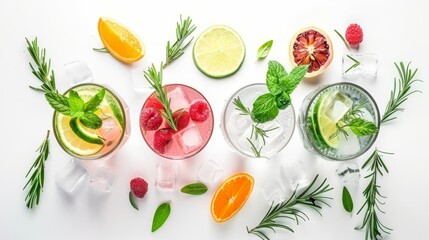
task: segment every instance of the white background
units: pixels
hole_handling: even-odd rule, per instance
[[[279,166],[290,160],[304,160],[309,174],[321,173],[334,186],[332,208],[323,209],[323,217],[310,213],[311,220],[294,227],[294,234],[282,231],[276,235],[270,234],[273,239],[364,239],[363,231],[354,230],[363,216],[351,216],[344,211],[341,204],[341,186],[334,172],[340,164],[315,157],[304,151],[297,130],[288,146],[272,160],[244,159],[231,151],[223,139],[219,126],[224,100],[239,88],[250,83],[264,82],[268,59],[278,60],[289,69],[288,45],[293,32],[308,25],[315,25],[323,29],[331,36],[335,52],[333,61],[318,85],[301,84],[292,96],[294,107],[298,110],[305,95],[321,84],[341,81],[341,56],[348,51],[332,29],[344,32],[349,23],[357,22],[362,26],[365,34],[359,53],[376,53],[380,59],[378,80],[357,82],[372,94],[383,112],[396,74],[393,61],[412,61],[412,67],[419,67],[418,77],[425,83],[415,84],[425,93],[414,95],[404,105],[405,113],[398,113],[398,120],[383,127],[375,145],[382,150],[396,152],[385,159],[391,173],[380,179],[381,190],[388,198],[384,207],[386,214],[380,216],[383,222],[395,230],[389,239],[425,239],[427,235],[428,192],[428,130],[427,123],[429,100],[427,49],[428,4],[424,1],[282,1],[209,1],[56,1],[5,1],[0,2],[0,59],[1,73],[0,102],[1,150],[0,165],[0,239],[258,239],[246,233],[246,226],[253,227],[262,218],[268,207],[261,194],[260,187],[271,178],[280,180]],[[209,208],[214,186],[205,195],[194,197],[183,195],[178,191],[171,193],[160,192],[154,188],[155,164],[159,158],[144,143],[138,127],[138,117],[141,106],[147,94],[136,94],[131,87],[130,70],[163,61],[166,41],[175,39],[175,24],[181,14],[192,17],[197,27],[194,37],[211,25],[222,24],[231,26],[242,36],[248,52],[240,71],[228,78],[220,80],[209,79],[198,71],[192,61],[191,49],[165,70],[165,83],[186,83],[198,89],[207,97],[213,108],[216,122],[212,139],[204,150],[194,158],[182,163],[178,186],[196,181],[196,170],[203,159],[214,158],[226,171],[227,175],[243,171],[248,172],[255,177],[255,187],[248,201],[239,213],[227,223],[217,224],[211,219]],[[54,176],[70,159],[51,136],[52,151],[46,166],[45,188],[39,206],[32,210],[25,208],[23,187],[26,181],[24,177],[36,156],[34,152],[51,126],[52,110],[41,95],[29,89],[28,85],[40,85],[28,66],[30,58],[26,50],[25,37],[32,39],[37,36],[42,47],[46,47],[57,75],[58,88],[63,92],[68,86],[62,79],[64,64],[79,59],[86,61],[92,70],[97,82],[108,84],[120,94],[130,106],[132,136],[115,158],[118,164],[116,181],[110,194],[95,194],[86,183],[70,197],[55,185]],[[122,64],[109,55],[93,52],[91,48],[100,46],[97,30],[97,22],[100,16],[108,16],[121,22],[138,34],[146,46],[147,54],[141,61],[132,65]],[[129,180],[136,176],[142,176],[150,183],[150,189],[144,200],[138,202],[141,211],[135,211],[128,202]],[[166,200],[171,200],[172,210],[170,217],[162,228],[155,233],[150,232],[152,217],[157,205]],[[256,63],[256,49],[269,39],[274,39],[274,45],[267,60]],[[362,205],[361,193],[367,181],[361,179],[360,188],[353,191],[356,210]],[[361,165],[369,152],[356,161]]]

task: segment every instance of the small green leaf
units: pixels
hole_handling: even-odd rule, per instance
[[[72,90],[70,90],[69,94],[69,98],[68,100],[70,108],[70,110],[72,114],[75,112],[83,111],[84,106],[84,102],[81,98],[76,91]]]
[[[87,102],[85,103],[84,107],[84,111],[92,111],[92,112],[96,110],[102,101],[103,101],[105,93],[105,89],[103,88]]]
[[[354,133],[358,136],[363,136],[375,134],[378,130],[375,124],[369,121],[367,121],[361,118],[355,118],[348,125],[353,132]]]
[[[289,94],[286,92],[281,92],[283,93],[277,96],[276,97],[276,105],[279,109],[283,110],[287,108],[291,103],[291,99]]]
[[[72,112],[71,115],[72,118],[79,118],[83,116],[84,116],[85,113],[83,111],[79,111],[77,112]]]
[[[309,65],[300,65],[302,66],[297,66],[291,71],[289,75],[288,75],[284,78],[282,78],[279,84],[282,90],[288,93],[288,94],[292,94],[292,93],[299,84],[304,77],[308,70]]]
[[[257,56],[258,60],[262,60],[266,58],[268,55],[271,49],[273,44],[273,40],[269,40],[259,47],[257,54]]]
[[[132,192],[130,190],[129,195],[129,199],[130,203],[134,209],[135,208],[136,210],[140,210],[139,209],[135,201],[135,199]]]
[[[91,112],[86,112],[84,115],[79,118],[80,122],[86,127],[93,129],[97,129],[101,127],[102,125],[102,120],[95,114]]]
[[[268,69],[266,75],[266,81],[268,89],[273,95],[278,95],[282,93],[282,91],[279,84],[280,84],[281,79],[285,78],[287,76],[287,72],[286,71],[282,65],[276,61],[269,61],[268,65]]]
[[[48,92],[50,93],[46,93],[45,96],[46,99],[53,109],[65,115],[70,115],[70,111],[69,102],[68,98],[60,94],[52,92]]]
[[[99,52],[104,53],[108,53],[108,50],[104,47],[100,48],[92,48],[93,50]]]
[[[351,196],[350,193],[346,187],[343,187],[342,197],[342,201],[344,209],[348,212],[351,213],[353,210],[353,201]]]
[[[276,118],[279,112],[279,109],[277,108],[276,101],[276,97],[272,94],[268,93],[262,95],[257,98],[253,104],[252,114],[252,118],[255,122],[259,123],[263,123],[269,121],[270,121]]]
[[[202,183],[194,183],[184,186],[181,190],[181,192],[184,193],[192,195],[200,195],[204,194],[208,190],[207,186]]]
[[[165,222],[168,218],[170,214],[171,210],[170,204],[168,203],[164,203],[160,205],[156,210],[153,218],[152,227],[151,231],[154,232],[160,228]]]

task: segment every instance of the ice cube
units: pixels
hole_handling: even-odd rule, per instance
[[[170,107],[173,112],[180,109],[185,108],[189,108],[190,103],[189,99],[187,95],[183,90],[182,88],[178,87],[177,87],[171,91],[168,92],[167,95],[168,98],[171,99]]]
[[[270,206],[272,205],[274,206],[286,200],[286,196],[278,181],[274,180],[270,180],[261,187],[261,191],[264,198]]]
[[[253,128],[254,125],[252,123],[247,129],[243,131],[244,134],[239,137],[238,142],[238,147],[244,150],[248,150],[248,151],[252,152],[251,147],[252,146],[249,141],[250,140],[253,144],[257,150],[258,150],[265,145],[264,144],[262,138],[258,136],[258,138],[255,137],[255,134]],[[253,135],[252,133],[253,130]]]
[[[202,182],[207,184],[211,184],[216,182],[221,179],[222,175],[223,177],[224,170],[220,167],[218,163],[211,159],[207,160],[203,162],[198,170],[198,179]]]
[[[284,129],[283,125],[280,121],[276,120],[274,120],[263,124],[259,124],[256,126],[266,131],[267,137],[265,137],[265,145],[267,146],[271,144],[272,143],[281,144],[282,140],[282,136]]]
[[[114,175],[113,171],[109,168],[105,166],[96,166],[91,174],[90,185],[94,190],[101,192],[110,192],[113,182]]]
[[[304,169],[304,165],[302,161],[287,161],[281,168],[281,174],[286,183],[290,190],[292,190],[292,191],[301,189],[309,185],[309,180],[307,174],[306,174]]]
[[[350,54],[348,55],[343,55],[342,64],[343,78],[353,80],[370,79],[374,79],[377,77],[378,67],[378,60],[377,55],[373,54],[358,54],[354,55]],[[355,67],[351,68],[355,63],[351,58],[357,60],[360,64]]]
[[[109,146],[114,142],[120,138],[122,132],[121,128],[113,118],[114,117],[108,117],[107,119],[103,119],[102,123],[102,127],[100,128],[101,136],[105,139],[106,145],[107,146]]]
[[[91,71],[85,62],[81,60],[77,60],[79,61],[75,61],[65,64],[64,67],[66,75],[66,78],[70,85],[73,86],[78,84],[92,82],[93,80],[92,72]]]
[[[353,155],[357,153],[361,150],[360,139],[356,134],[352,132],[350,128],[346,128],[345,130],[348,136],[347,137],[343,134],[338,135],[339,139],[338,140],[341,145],[339,146],[337,150],[337,154],[342,155],[349,156]]]
[[[131,77],[132,85],[134,89],[134,91],[139,92],[153,91],[153,88],[144,77],[144,73],[145,69],[141,68],[139,68],[131,70]]]
[[[239,137],[243,135],[245,131],[252,123],[252,121],[250,117],[246,115],[242,115],[238,112],[234,112],[229,119],[227,123],[227,130],[231,138],[232,137]]]
[[[156,175],[155,186],[158,188],[165,190],[174,190],[176,186],[177,177],[179,169],[179,165],[178,164],[170,160],[164,161],[161,160],[157,162],[156,171]]]
[[[184,129],[180,131],[176,134],[173,136],[175,137],[177,142],[185,154],[192,152],[196,150],[201,147],[203,141],[198,128],[195,124],[191,123]]]
[[[71,159],[68,163],[63,169],[56,173],[55,178],[56,183],[66,192],[68,193],[72,193],[81,183],[85,178],[87,174],[87,171],[78,163],[76,159]]]
[[[337,174],[344,185],[355,187],[358,186],[360,177],[360,169],[357,163],[344,163],[340,165],[340,166],[336,171]]]
[[[337,92],[329,99],[330,101],[326,103],[326,108],[324,114],[327,117],[332,121],[336,123],[337,122],[347,113],[352,106],[353,105],[353,101],[351,99],[340,92]]]

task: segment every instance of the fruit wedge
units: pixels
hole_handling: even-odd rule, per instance
[[[328,100],[332,94],[332,91],[328,91],[321,96],[320,97],[315,105],[314,109],[313,120],[313,127],[315,132],[315,136],[317,140],[326,145],[330,147],[335,149],[338,147],[339,141],[337,137],[332,137],[335,133],[337,129],[336,122],[334,122],[323,113],[326,111],[327,105]]]
[[[254,183],[253,177],[246,173],[240,173],[230,177],[223,182],[219,187],[215,193],[212,199],[211,206],[211,214],[214,220],[219,223],[224,222],[228,220],[234,216],[242,207],[245,203],[250,195],[252,191]]]
[[[145,52],[144,46],[137,36],[124,26],[112,19],[108,18],[100,18],[98,24],[98,31],[101,39],[105,47],[110,54],[120,61],[125,63],[129,63],[136,62],[144,56]]]
[[[217,25],[209,28],[200,35],[195,42],[193,49],[193,56],[194,62],[198,69],[206,75],[215,78],[222,78],[233,74],[240,68],[245,56],[245,46],[240,36],[232,29],[226,26],[221,25]]]

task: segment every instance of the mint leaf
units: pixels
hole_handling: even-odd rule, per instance
[[[268,69],[266,75],[266,80],[267,86],[270,92],[274,95],[276,95],[281,94],[282,90],[279,84],[284,80],[280,80],[283,79],[287,76],[287,72],[286,71],[282,65],[276,61],[269,61],[268,65]]]
[[[282,92],[281,94],[276,96],[276,105],[279,109],[283,110],[287,108],[291,103],[291,99],[290,95],[286,92]]]
[[[273,40],[269,40],[259,47],[261,48],[258,49],[257,56],[258,60],[262,60],[266,58],[268,55],[270,51],[273,44]]]
[[[103,88],[87,102],[84,105],[84,110],[85,112],[90,111],[92,112],[95,111],[103,100],[106,92],[104,88]]]
[[[308,70],[309,65],[300,65],[302,66],[297,66],[291,71],[289,75],[288,75],[284,78],[282,78],[279,84],[282,90],[288,93],[289,94],[291,94],[299,84],[304,77]]]
[[[208,190],[207,186],[202,183],[194,183],[184,186],[181,190],[181,192],[184,193],[192,195],[200,195],[204,194]]]
[[[348,212],[351,213],[353,210],[353,201],[351,196],[350,193],[346,187],[343,187],[342,197],[342,201],[344,209]]]
[[[71,113],[73,116],[73,113],[82,112],[84,107],[84,102],[80,97],[76,91],[72,90],[70,90],[69,95],[68,101],[69,103]]]
[[[154,232],[160,228],[165,222],[169,216],[171,211],[171,208],[169,203],[162,203],[156,210],[153,219],[152,223],[152,227],[151,231]]]
[[[46,99],[53,109],[65,115],[71,115],[70,110],[68,98],[60,94],[52,92],[49,92],[45,94],[45,97]]]
[[[272,94],[268,93],[262,95],[257,98],[253,104],[252,114],[252,118],[255,122],[259,123],[263,123],[269,121],[270,121],[276,118],[279,112],[279,110],[276,105],[276,97]]]
[[[348,125],[353,132],[354,133],[358,136],[362,136],[371,135],[377,132],[378,130],[375,124],[369,121],[367,121],[361,118],[356,118],[352,120]]]
[[[97,129],[101,127],[102,125],[102,120],[95,114],[91,112],[86,112],[84,115],[79,118],[80,122],[86,127],[93,129]]]

